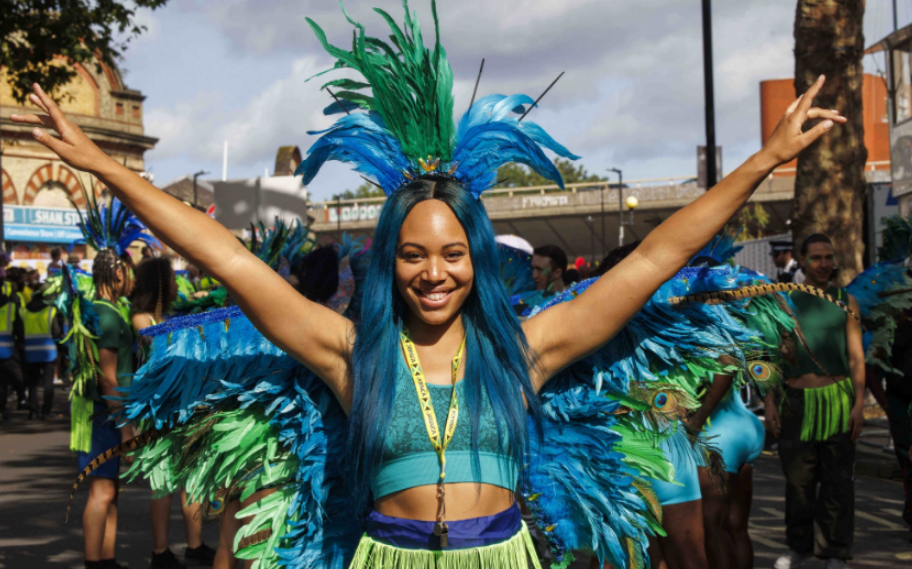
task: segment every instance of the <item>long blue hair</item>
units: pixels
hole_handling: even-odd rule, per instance
[[[539,434],[541,412],[539,400],[532,387],[529,371],[534,359],[500,276],[499,259],[491,223],[481,202],[457,182],[447,177],[432,175],[420,178],[393,193],[384,205],[377,225],[361,314],[361,322],[353,348],[352,370],[354,391],[350,418],[349,447],[353,491],[362,506],[367,506],[372,468],[383,460],[383,449],[390,423],[401,357],[400,334],[409,310],[394,283],[399,232],[404,221],[416,203],[432,199],[440,200],[451,209],[466,232],[474,274],[473,286],[460,311],[466,332],[466,407],[470,421],[474,473],[479,472],[478,441],[480,403],[485,396],[490,401],[503,451],[521,466],[526,442],[526,404]]]

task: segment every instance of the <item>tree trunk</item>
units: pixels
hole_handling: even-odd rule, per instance
[[[863,24],[865,0],[798,0],[795,25],[795,86],[797,94],[804,93],[822,73],[826,76],[826,83],[813,105],[825,109],[838,109],[849,121],[844,125],[836,124],[831,131],[802,153],[798,158],[792,221],[792,229],[796,250],[804,238],[813,233],[823,233],[833,240],[837,265],[840,269],[839,283],[843,285],[863,270],[863,218],[866,184],[864,173],[867,151],[864,145],[864,128],[862,108],[863,67],[862,60],[864,47]]]

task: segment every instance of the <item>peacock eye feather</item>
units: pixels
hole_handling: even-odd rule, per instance
[[[654,409],[655,410],[662,413],[671,413],[677,410],[678,404],[677,394],[666,391],[660,391],[653,396],[652,404]]]
[[[772,375],[773,371],[770,365],[764,362],[750,362],[748,366],[748,370],[752,377],[757,381],[767,381]]]

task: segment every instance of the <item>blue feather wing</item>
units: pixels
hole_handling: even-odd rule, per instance
[[[744,283],[735,267],[686,269],[664,284],[636,316],[611,340],[593,354],[553,376],[542,392],[545,435],[543,443],[531,448],[523,491],[558,560],[574,549],[594,551],[600,559],[620,568],[645,563],[647,534],[660,532],[658,506],[645,477],[661,477],[671,472],[670,461],[658,447],[658,439],[669,434],[646,416],[654,413],[648,395],[651,384],[667,386],[674,378],[682,392],[694,394],[708,371],[733,372],[718,360],[723,354],[743,361],[745,350],[758,347],[757,336],[730,307],[704,304],[671,305],[668,299],[692,293],[736,288]],[[532,310],[531,317],[584,293],[594,278],[575,285]]]
[[[880,262],[868,268],[851,281],[845,290],[857,300],[862,318],[868,330],[864,334],[864,346],[866,354],[866,361],[879,366],[887,372],[896,373],[891,363],[893,341],[898,322],[903,312],[912,309],[912,277],[902,258],[901,260]]]
[[[174,470],[169,483],[182,482],[195,497],[209,498],[221,487],[255,488],[258,481],[273,481],[268,471],[292,467],[291,480],[282,480],[277,493],[252,506],[254,516],[243,535],[270,527],[274,532],[268,547],[238,553],[242,558],[257,557],[268,562],[295,569],[344,569],[350,560],[362,531],[343,481],[343,454],[346,447],[347,420],[337,400],[320,379],[265,339],[236,307],[174,319],[142,332],[152,339],[150,359],[138,372],[125,398],[125,407],[120,419],[153,424],[158,428],[173,428],[173,451],[140,457],[134,467],[147,476],[180,460],[182,437],[191,437],[221,416],[254,418],[246,424],[267,434],[256,445],[242,454],[251,471],[233,472],[225,453],[241,444],[230,437],[239,436],[230,431],[213,433],[196,452],[208,459],[199,464],[215,464],[212,475],[204,479],[187,470]]]

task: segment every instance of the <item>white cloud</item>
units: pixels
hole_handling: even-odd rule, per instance
[[[699,3],[686,0],[640,0],[633,2],[594,0],[462,0],[438,2],[442,38],[455,73],[456,112],[461,114],[468,102],[481,58],[487,58],[479,95],[495,92],[539,94],[561,70],[567,73],[530,117],[583,157],[584,165],[596,172],[609,165],[625,168],[625,175],[645,177],[692,173],[696,169],[695,147],[704,142],[702,41]],[[190,160],[219,164],[223,140],[230,140],[232,173],[270,164],[277,146],[296,143],[304,149],[313,141],[304,131],[327,127],[332,121],[319,112],[329,101],[316,80],[306,84],[303,79],[332,65],[305,21],[305,15],[320,23],[333,43],[345,47],[351,40],[351,28],[334,2],[311,0],[184,0],[154,14],[178,14],[203,22],[208,34],[218,34],[224,65],[206,65],[206,78],[174,77],[180,95],[162,106],[147,100],[146,130],[162,139],[149,161]],[[741,0],[714,4],[714,41],[717,141],[725,147],[727,170],[759,147],[759,81],[792,76],[795,0]],[[241,86],[246,78],[233,76],[236,61],[269,63],[288,60],[285,74],[257,76],[262,88],[243,85],[251,93],[239,103],[237,93],[213,88],[213,80],[222,77]],[[345,9],[375,37],[388,36],[383,20],[371,10],[379,5],[401,22],[402,13],[400,0],[347,0]],[[411,4],[423,26],[426,44],[434,40],[428,1],[413,0]],[[340,174],[345,167],[327,169],[329,179],[340,185],[358,178]],[[152,42],[179,41],[169,37],[170,28],[152,18],[158,29]],[[199,57],[193,51],[212,49],[211,41],[187,45],[187,58]]]

